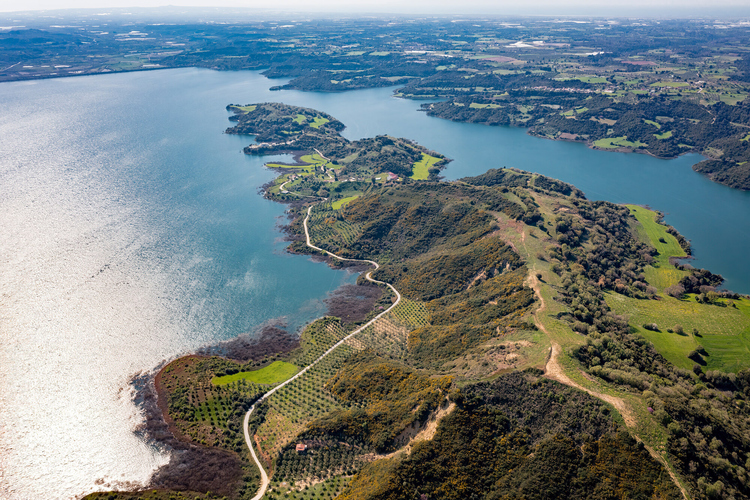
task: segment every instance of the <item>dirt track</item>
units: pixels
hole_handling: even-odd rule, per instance
[[[566,375],[559,362],[559,356],[562,348],[550,338],[552,346],[548,360],[545,367],[545,376],[551,379],[583,391],[595,397],[612,405],[618,411],[629,428],[635,427],[637,421],[632,411],[622,398],[596,392],[582,386],[575,382]],[[529,285],[534,291],[540,303],[540,307],[534,312],[534,320],[537,327],[549,337],[549,333],[544,325],[539,319],[540,314],[546,310],[546,304],[541,294],[539,283],[534,270],[529,274]],[[689,499],[690,497],[685,489],[681,484],[673,470],[668,465],[662,456],[657,453],[653,448],[643,443],[645,447],[653,458],[660,462],[666,469],[675,485],[679,488],[684,499]],[[633,436],[640,442],[640,438]]]
[[[371,325],[398,305],[401,300],[401,294],[389,283],[376,280],[371,277],[372,271],[368,271],[364,276],[369,282],[388,286],[395,294],[397,299],[391,306],[380,313],[364,325],[360,327],[342,339],[302,370],[292,377],[264,394],[246,413],[243,423],[244,436],[253,459],[261,472],[261,485],[259,491],[251,500],[260,500],[265,494],[270,483],[269,478],[263,466],[256,455],[252,442],[252,438],[249,432],[249,419],[256,406],[280,389],[305,373],[341,345],[357,334]],[[376,262],[368,260],[344,258],[313,245],[311,242],[307,223],[313,206],[310,206],[303,223],[306,236],[306,243],[309,247],[322,252],[338,260],[346,261],[365,262],[372,265],[376,270],[380,267]]]

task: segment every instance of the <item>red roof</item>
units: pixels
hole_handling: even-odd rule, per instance
[[[307,445],[302,443],[300,443],[296,445],[296,450],[297,452],[306,451]]]

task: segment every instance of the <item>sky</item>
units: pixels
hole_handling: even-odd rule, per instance
[[[368,13],[419,14],[473,14],[514,15],[600,15],[679,17],[701,16],[718,17],[750,17],[750,0],[720,0],[708,2],[704,0],[584,0],[417,0],[323,0],[182,0],[0,0],[0,12],[81,8],[154,7],[169,5],[191,7],[238,7],[295,12]]]

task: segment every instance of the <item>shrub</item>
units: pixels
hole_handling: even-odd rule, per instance
[[[665,289],[665,293],[666,293],[671,296],[678,299],[682,298],[685,292],[685,288],[680,284],[676,284]]]

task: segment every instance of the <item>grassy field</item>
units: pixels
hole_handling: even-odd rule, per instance
[[[413,165],[413,172],[410,178],[417,180],[424,180],[428,179],[429,175],[429,169],[436,163],[441,159],[424,153],[422,155],[422,159]]]
[[[335,211],[339,209],[344,205],[350,202],[359,197],[359,195],[355,195],[357,196],[351,196],[337,200],[332,203],[332,207]]]
[[[606,301],[615,313],[628,316],[630,324],[642,335],[650,341],[663,356],[678,367],[690,369],[695,362],[686,356],[701,345],[709,354],[704,357],[707,369],[712,369],[733,372],[750,367],[750,300],[726,301],[731,305],[725,306],[701,304],[692,297],[682,300],[667,296],[659,300],[637,300],[617,294],[607,294]],[[646,330],[642,325],[655,322],[661,331],[657,332]],[[679,324],[685,331],[684,335],[669,333],[666,329],[672,329]],[[694,328],[698,331],[698,337],[692,334]]]
[[[300,158],[301,161],[310,164],[316,164],[325,163],[328,161],[323,158],[317,153],[315,153],[311,155],[305,155]]]
[[[647,266],[644,272],[649,283],[658,288],[661,293],[666,288],[676,283],[689,272],[679,270],[669,263],[669,257],[685,257],[686,255],[675,237],[667,232],[667,228],[656,221],[657,213],[644,207],[628,205],[628,207],[639,223],[637,229],[640,239],[656,248],[658,253],[652,266]]]
[[[606,149],[613,149],[622,147],[635,148],[641,146],[645,146],[645,144],[638,141],[631,142],[627,140],[627,136],[620,136],[622,137],[606,138],[600,139],[595,141],[594,144],[596,147]]]
[[[606,301],[614,313],[628,316],[630,325],[651,342],[662,355],[678,367],[690,369],[695,362],[686,356],[701,345],[709,354],[704,356],[706,369],[715,369],[734,372],[750,366],[750,299],[724,300],[721,306],[698,303],[693,296],[680,300],[663,294],[664,289],[677,283],[689,271],[681,271],[669,264],[669,257],[683,257],[685,253],[674,236],[667,232],[667,228],[656,221],[657,213],[643,207],[629,205],[628,207],[639,223],[636,229],[641,240],[654,246],[659,251],[653,266],[647,266],[644,271],[648,282],[661,292],[661,300],[639,300],[613,293],[607,294]],[[668,333],[668,329],[674,329],[679,324],[686,334]],[[655,323],[660,331],[645,330],[642,325]],[[692,334],[693,330],[697,330],[698,336]]]
[[[245,380],[249,382],[261,384],[276,384],[288,379],[298,371],[298,367],[293,364],[281,361],[276,361],[261,369],[248,372],[241,372],[230,375],[212,378],[212,385],[218,386],[230,384],[241,380]]]
[[[312,165],[292,165],[280,163],[267,163],[266,166],[270,168],[292,169],[299,170],[303,172],[310,172],[314,169]]]
[[[471,103],[469,107],[475,109],[494,109],[501,108],[502,106],[495,104],[489,103],[485,104],[479,103]]]
[[[316,116],[312,123],[310,123],[310,127],[313,128],[317,129],[321,126],[329,122],[329,119],[321,117],[317,117]]]
[[[686,82],[678,82],[666,81],[664,82],[656,82],[651,84],[650,86],[653,87],[669,87],[676,88],[687,87],[690,85]]]
[[[661,124],[658,123],[658,122],[651,120],[644,120],[644,122],[653,126],[659,129],[661,128]]]
[[[670,130],[660,134],[654,134],[654,136],[658,139],[662,140],[667,139],[672,137],[673,133],[674,132]]]

